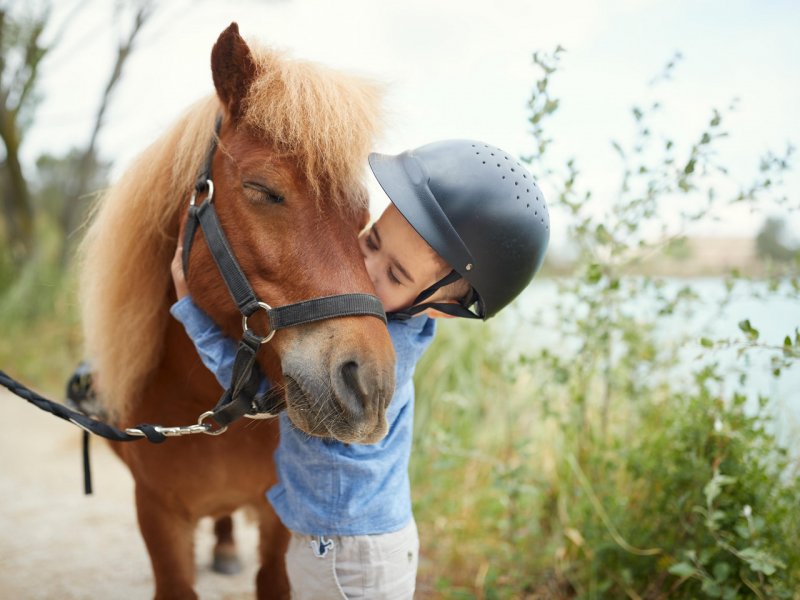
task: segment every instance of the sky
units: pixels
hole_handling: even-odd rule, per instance
[[[660,100],[665,108],[659,124],[680,148],[693,143],[715,108],[724,109],[736,98],[738,107],[723,119],[730,136],[719,145],[718,161],[731,167],[732,178],[744,184],[756,174],[759,157],[766,151],[782,152],[788,143],[800,144],[800,122],[795,113],[800,97],[800,3],[790,0],[567,0],[544,2],[537,0],[397,0],[283,0],[259,1],[161,0],[142,34],[112,101],[100,139],[100,155],[113,163],[112,177],[118,177],[129,163],[194,100],[213,91],[209,66],[210,49],[219,34],[232,21],[237,21],[245,38],[288,50],[294,57],[310,59],[374,79],[386,85],[387,127],[375,150],[394,153],[446,137],[484,140],[518,156],[531,152],[527,103],[539,73],[530,60],[534,51],[550,52],[559,44],[566,49],[551,86],[561,105],[548,127],[554,160],[576,159],[585,186],[592,189],[596,214],[607,211],[620,182],[620,164],[610,141],[631,142],[634,129],[630,107]],[[63,152],[73,145],[85,145],[111,64],[116,40],[128,29],[131,15],[116,2],[85,0],[64,37],[42,66],[41,103],[22,151],[29,169],[40,152]],[[696,233],[706,235],[754,235],[764,218],[743,207],[724,209],[719,221],[702,224]],[[649,84],[677,51],[682,56],[669,83]],[[799,205],[800,169],[795,168],[785,182],[784,192]],[[76,2],[60,2],[55,9],[50,36]],[[373,183],[373,209],[378,210],[385,201]],[[558,212],[552,214],[554,238],[561,232]],[[556,183],[538,179],[546,197]],[[796,215],[790,223],[800,230]]]

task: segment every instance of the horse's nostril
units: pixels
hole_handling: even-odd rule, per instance
[[[355,391],[363,393],[358,375],[358,364],[354,361],[347,361],[341,367],[342,378],[347,386]]]
[[[336,395],[339,404],[351,418],[358,419],[365,417],[365,413],[371,413],[374,408],[370,406],[371,396],[369,382],[364,380],[364,372],[356,361],[351,360],[342,363],[339,368],[340,382]]]

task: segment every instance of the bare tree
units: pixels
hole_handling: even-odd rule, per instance
[[[34,90],[41,62],[47,50],[41,43],[41,37],[47,21],[49,11],[44,11],[28,20],[12,18],[5,6],[0,6],[0,137],[5,147],[4,167],[6,188],[3,192],[3,206],[7,235],[13,261],[18,265],[25,261],[32,250],[33,230],[33,215],[30,192],[19,158],[19,153],[23,138],[25,118],[29,118],[35,104]]]
[[[6,155],[0,161],[0,189],[5,235],[14,269],[19,270],[32,255],[34,248],[34,225],[35,209],[30,182],[26,176],[20,158],[20,151],[27,129],[34,120],[38,99],[36,92],[41,66],[48,54],[58,45],[73,19],[86,4],[76,0],[48,42],[43,42],[47,28],[57,26],[51,23],[52,4],[46,3],[38,8],[24,7],[11,10],[0,0],[0,135]],[[86,196],[98,170],[97,144],[112,94],[121,79],[124,66],[132,54],[137,37],[154,11],[153,0],[130,0],[117,4],[117,19],[127,6],[133,9],[132,21],[117,44],[114,65],[104,88],[86,145],[67,159],[75,166],[64,186],[64,195],[58,218],[64,235],[60,256],[62,267],[72,254],[73,239],[70,234],[76,229],[85,212]]]
[[[149,0],[141,0],[135,7],[133,21],[127,33],[118,43],[114,65],[105,87],[96,113],[92,130],[86,147],[82,150],[74,180],[64,199],[61,221],[62,230],[64,234],[60,258],[61,264],[65,265],[71,256],[74,243],[73,233],[79,225],[85,214],[90,183],[98,167],[97,144],[99,135],[104,123],[104,118],[114,90],[121,78],[124,66],[132,53],[136,39],[154,10],[153,3]]]
[[[25,176],[20,159],[20,151],[26,131],[33,120],[38,100],[36,88],[42,63],[49,51],[57,45],[72,20],[83,6],[80,2],[76,2],[61,23],[58,30],[49,43],[44,45],[42,39],[51,17],[51,4],[46,4],[37,11],[33,9],[11,11],[4,3],[0,4],[0,136],[6,154],[1,165],[3,174],[2,207],[7,239],[15,268],[20,268],[31,255],[33,248],[33,230],[34,214],[29,183]]]

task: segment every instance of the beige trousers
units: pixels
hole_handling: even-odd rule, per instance
[[[417,571],[419,542],[416,525],[413,519],[400,531],[378,535],[342,536],[315,536],[303,535],[292,532],[286,555],[286,564],[293,600],[407,600],[413,598]]]

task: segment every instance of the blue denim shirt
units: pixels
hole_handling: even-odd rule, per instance
[[[432,341],[435,330],[433,318],[417,317],[406,321],[389,321],[388,328],[396,355],[396,389],[387,411],[388,433],[379,443],[367,445],[352,444],[312,437],[295,428],[283,411],[280,416],[280,442],[274,456],[279,482],[268,491],[267,496],[284,525],[295,532],[312,535],[367,535],[393,532],[402,528],[412,519],[408,465],[412,441],[414,388],[413,373],[417,361]],[[224,388],[230,381],[236,345],[187,296],[175,303],[170,310],[173,316],[181,322],[195,345],[201,358]]]

